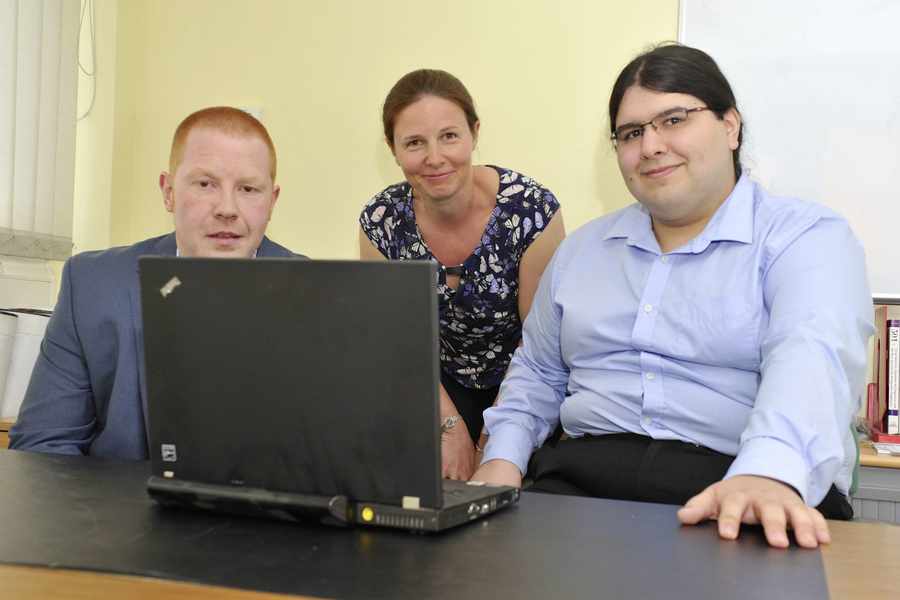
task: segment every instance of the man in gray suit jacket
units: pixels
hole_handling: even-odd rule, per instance
[[[182,121],[174,135],[168,170],[160,175],[159,183],[166,210],[174,214],[175,232],[129,246],[79,254],[64,265],[57,304],[47,329],[18,418],[10,433],[10,448],[62,454],[78,454],[139,460],[148,457],[142,328],[141,324],[137,257],[147,255],[238,258],[298,256],[263,236],[280,190],[275,183],[276,161],[274,147],[264,127],[251,116],[234,108],[216,107],[198,111]]]

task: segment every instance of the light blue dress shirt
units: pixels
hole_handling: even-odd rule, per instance
[[[820,503],[833,483],[846,494],[856,458],[855,442],[850,427],[864,384],[867,341],[873,331],[872,300],[867,284],[864,251],[845,220],[825,207],[796,199],[774,197],[743,176],[699,236],[677,250],[662,254],[646,210],[637,203],[581,227],[562,243],[543,275],[523,331],[523,344],[516,352],[500,391],[498,405],[484,412],[490,436],[483,461],[501,458],[513,462],[524,474],[532,451],[540,446],[560,421],[570,437],[630,432],[658,439],[674,439],[701,445],[737,457],[725,477],[750,474],[774,478],[795,487],[811,507]]]

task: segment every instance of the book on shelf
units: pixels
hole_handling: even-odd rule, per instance
[[[887,342],[888,346],[887,359],[887,407],[885,415],[885,432],[890,435],[900,435],[900,320],[888,319],[887,324]]]
[[[872,431],[871,438],[875,441],[900,443],[900,305],[875,305],[874,310],[875,333],[871,345],[871,365],[867,390],[867,420]]]

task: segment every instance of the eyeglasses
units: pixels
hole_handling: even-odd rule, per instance
[[[644,134],[645,126],[650,125],[659,134],[666,135],[676,131],[686,123],[690,113],[709,110],[708,106],[689,108],[678,107],[668,110],[643,123],[628,123],[617,128],[611,137],[613,144],[619,149],[637,145]]]

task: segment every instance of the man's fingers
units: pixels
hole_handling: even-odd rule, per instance
[[[763,502],[754,507],[758,521],[762,524],[767,541],[772,547],[785,548],[789,546],[789,541],[787,535],[787,513],[785,508],[780,504],[776,502]]]
[[[827,522],[823,515],[816,508],[811,508],[810,512],[815,532],[819,543],[828,544],[831,542],[830,530]]]
[[[742,517],[748,505],[749,501],[746,495],[742,493],[733,493],[721,500],[718,517],[718,529],[720,537],[724,539],[736,539],[738,536]]]
[[[814,548],[818,546],[819,541],[813,514],[813,509],[808,508],[802,501],[792,505],[787,509],[798,545],[808,548]]]
[[[760,476],[740,475],[712,484],[700,494],[690,499],[678,512],[678,517],[682,524],[694,524],[704,519],[717,519],[719,536],[723,539],[736,539],[743,524],[760,524],[763,528],[768,544],[773,547],[785,548],[790,545],[788,530],[792,527],[798,546],[814,548],[831,540],[828,524],[820,512],[807,506],[795,490],[786,484]]]
[[[696,524],[702,521],[716,516],[716,496],[713,488],[708,488],[692,498],[678,511],[677,515],[679,520],[682,524],[691,525]]]

